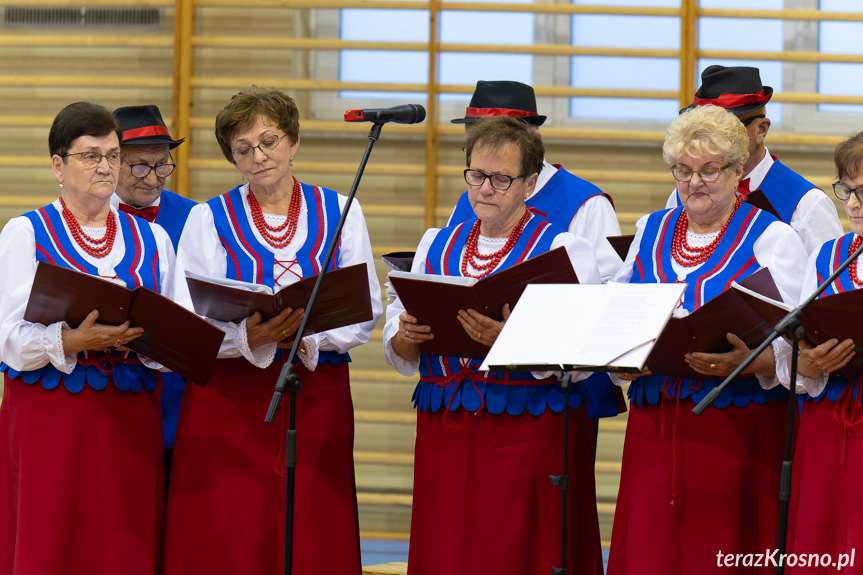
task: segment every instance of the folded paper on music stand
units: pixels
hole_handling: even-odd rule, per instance
[[[624,284],[611,283],[604,285],[529,285],[482,364],[480,370],[507,371],[583,370],[638,373],[642,371],[653,347],[685,290],[686,284]]]

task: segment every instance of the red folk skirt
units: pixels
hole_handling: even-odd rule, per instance
[[[86,385],[79,393],[70,393],[61,386],[46,391],[39,382],[31,384],[6,376],[0,419],[0,575],[50,575],[63,573],[94,575],[153,575],[158,569],[164,502],[163,452],[158,388],[156,393],[120,391],[110,378],[107,387],[99,392]]]
[[[771,401],[764,405],[752,403],[745,407],[710,408],[697,417],[692,412],[692,400],[666,400],[658,405],[631,405],[625,438],[620,489],[615,514],[608,568],[608,575],[670,575],[756,573],[773,573],[775,568],[732,567],[718,566],[718,553],[762,553],[776,548],[779,506],[778,500],[781,465],[784,455],[786,402]]]
[[[855,553],[855,564],[840,570],[844,574],[863,574],[863,424],[846,427],[833,415],[838,403],[824,398],[817,402],[809,401],[804,403],[796,446],[793,468],[791,511],[791,522],[788,550],[796,554],[831,554],[834,561],[841,555]],[[788,573],[836,573],[837,569],[833,566],[818,568],[808,567],[788,568]],[[863,416],[863,406],[858,406],[858,418]]]
[[[482,573],[501,575],[546,574],[555,566],[560,567],[561,523],[561,490],[550,483],[548,475],[561,475],[563,467],[563,414],[547,409],[538,417],[526,412],[519,416],[490,414],[484,410],[472,415],[460,409],[444,416],[444,412],[418,411],[412,518],[408,570],[409,575],[464,575]],[[602,562],[594,484],[592,427],[582,407],[569,412],[569,474],[567,544],[567,572],[582,575],[602,575]]]
[[[284,555],[286,488],[284,444],[290,397],[286,394],[272,426],[264,421],[281,366],[275,364],[262,371],[243,358],[219,360],[206,387],[187,386],[181,405],[168,500],[162,570],[167,575],[188,575],[222,573],[275,574],[283,571]],[[356,493],[353,462],[353,411],[347,362],[335,366],[324,362],[311,373],[298,363],[296,372],[304,381],[297,398],[297,459],[294,514],[293,573],[297,575],[323,574],[358,575],[361,571]]]

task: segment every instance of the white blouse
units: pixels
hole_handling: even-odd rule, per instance
[[[367,227],[359,203],[354,200],[342,230],[338,266],[343,267],[365,262],[368,272],[368,288],[371,296],[373,320],[306,336],[303,340],[305,352],[298,355],[307,369],[314,370],[318,363],[319,351],[334,351],[344,353],[357,346],[367,342],[376,323],[383,311],[380,286],[375,271]],[[178,246],[177,271],[174,288],[177,302],[190,310],[194,309],[185,278],[185,270],[220,278],[227,278],[227,254],[219,239],[210,207],[205,203],[196,206],[191,210]],[[285,286],[299,281],[301,272],[295,255],[305,242],[308,232],[307,207],[304,196],[295,236],[285,248],[274,248],[267,243],[255,226],[251,225],[255,238],[275,255],[275,260],[273,273],[277,286]],[[245,319],[239,323],[208,320],[226,332],[218,357],[223,358],[244,357],[257,367],[265,368],[271,364],[278,345],[274,342],[251,349],[248,344]],[[246,218],[251,222],[252,218],[247,199],[249,189],[247,184],[240,189]],[[284,223],[286,216],[264,214],[268,224],[277,225]],[[339,194],[339,208],[344,209],[347,198]]]
[[[31,221],[27,217],[20,216],[10,220],[0,233],[0,269],[4,270],[0,277],[0,359],[17,371],[29,371],[39,369],[50,363],[60,371],[67,374],[72,373],[76,365],[76,354],[65,354],[62,342],[62,329],[71,327],[65,322],[59,322],[46,326],[28,322],[23,319],[36,269],[35,236]],[[153,230],[160,257],[160,284],[162,295],[173,298],[174,251],[169,237],[163,228],[156,224],[149,224]],[[101,276],[107,279],[114,277],[114,267],[120,263],[126,253],[122,227],[118,224],[112,251],[103,258],[95,258],[81,249],[75,241],[71,242],[81,257],[96,268]],[[107,228],[83,228],[91,236],[102,237]],[[141,356],[142,362],[149,367],[160,370],[160,365]],[[63,220],[63,231],[71,238],[67,223]],[[52,203],[58,210],[63,210],[58,199]],[[117,217],[117,209],[111,208],[112,217]],[[114,278],[114,282],[124,286],[122,280]]]

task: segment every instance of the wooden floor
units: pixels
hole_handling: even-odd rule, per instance
[[[364,575],[404,575],[407,571],[407,562],[394,562],[385,564],[364,567],[362,573]]]

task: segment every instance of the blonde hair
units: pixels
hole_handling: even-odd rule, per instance
[[[748,158],[748,149],[749,139],[745,127],[733,113],[723,108],[711,104],[692,108],[680,114],[668,127],[663,147],[663,158],[668,165],[674,166],[684,154],[696,155],[713,154],[720,155],[727,166],[742,165]]]

